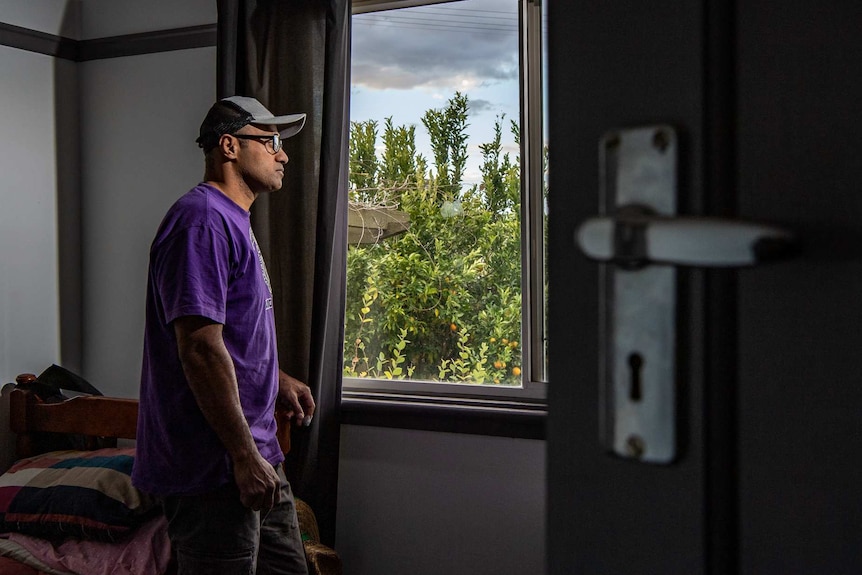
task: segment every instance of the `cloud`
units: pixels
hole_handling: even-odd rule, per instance
[[[477,86],[487,86],[518,78],[518,43],[516,2],[501,3],[497,0],[471,0],[469,1],[357,15],[353,18],[352,83],[373,90],[395,89],[400,90],[422,89],[430,91],[464,91]]]
[[[499,113],[500,107],[489,100],[481,99],[471,99],[469,102],[469,114],[474,115],[489,111]]]

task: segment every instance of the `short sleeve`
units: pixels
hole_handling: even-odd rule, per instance
[[[163,321],[167,324],[182,316],[203,316],[223,325],[225,318],[228,280],[230,272],[230,248],[226,238],[214,230],[204,226],[192,226],[175,232],[152,252],[152,280],[164,314]]]

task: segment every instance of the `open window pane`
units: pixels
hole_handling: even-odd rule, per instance
[[[523,254],[521,78],[519,0],[465,0],[353,15],[348,277],[345,325],[344,371],[347,378],[402,379],[521,387],[524,368],[523,339],[531,330],[522,325]],[[544,330],[537,332],[540,354],[544,357]],[[540,314],[544,315],[544,289],[538,293]],[[543,223],[537,235],[543,245]]]

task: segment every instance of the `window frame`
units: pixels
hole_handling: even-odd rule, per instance
[[[518,0],[520,93],[521,159],[521,184],[522,342],[529,342],[522,346],[522,386],[514,386],[344,377],[342,387],[342,420],[347,423],[523,437],[543,438],[547,401],[545,308],[544,171],[542,36],[542,0]],[[357,14],[443,3],[458,0],[353,0],[352,13]]]

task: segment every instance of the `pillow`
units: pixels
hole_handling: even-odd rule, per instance
[[[0,519],[3,529],[45,538],[72,537],[105,541],[111,541],[121,538],[150,517],[156,506],[154,500],[133,487],[130,477],[134,456],[133,448],[108,448],[91,451],[56,451],[21,460],[0,477]]]

